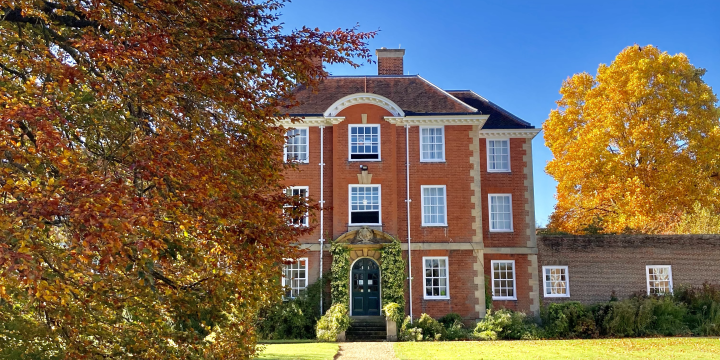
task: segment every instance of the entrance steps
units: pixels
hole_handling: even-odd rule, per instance
[[[351,324],[349,328],[346,332],[346,341],[385,341],[387,338],[386,321],[384,316],[351,316]]]

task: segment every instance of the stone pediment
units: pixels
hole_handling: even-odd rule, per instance
[[[336,242],[357,245],[362,245],[383,244],[392,242],[395,239],[390,235],[382,231],[364,226],[361,228],[347,232],[336,239]]]

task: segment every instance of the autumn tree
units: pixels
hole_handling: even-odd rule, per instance
[[[694,67],[684,54],[670,55],[650,45],[644,47],[634,46],[625,48],[610,65],[601,64],[595,77],[587,73],[576,74],[564,81],[560,90],[561,98],[543,126],[545,141],[555,157],[547,164],[546,171],[558,181],[556,208],[550,219],[550,227],[556,230],[577,233],[589,231],[610,232],[630,231],[655,233],[671,231],[674,224],[697,203],[706,208],[720,210],[720,113],[716,105],[717,99],[712,90],[702,79],[705,70]]]
[[[295,213],[282,207],[298,199],[287,198],[282,189],[282,173],[290,166],[282,162],[283,130],[275,125],[276,110],[292,104],[292,90],[297,84],[314,85],[328,74],[311,59],[322,58],[327,62],[352,64],[371,58],[365,43],[373,34],[354,30],[283,29],[277,15],[284,1],[210,0],[206,1],[164,0],[0,0],[0,341],[0,358],[248,358],[255,352],[254,317],[259,307],[280,298],[278,281],[282,259],[296,256],[292,242],[308,229],[286,225]]]

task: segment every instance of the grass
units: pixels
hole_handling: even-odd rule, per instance
[[[265,345],[265,350],[260,353],[259,359],[298,360],[331,360],[336,354],[339,348],[337,343],[297,343],[277,344],[269,344]]]
[[[395,354],[400,359],[410,359],[414,360],[431,359],[715,359],[720,358],[720,340],[716,338],[648,338],[646,339],[612,339],[590,340],[555,340],[533,341],[459,342],[408,342],[395,344]]]

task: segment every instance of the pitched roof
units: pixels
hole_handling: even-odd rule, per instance
[[[480,113],[490,115],[482,129],[526,129],[535,128],[531,124],[523,120],[497,105],[481,96],[470,90],[447,90],[448,93],[471,106],[477,108]]]
[[[477,113],[477,109],[465,103],[417,75],[404,76],[400,75],[390,76],[332,76],[327,78],[315,89],[310,89],[304,86],[299,86],[295,91],[296,98],[301,105],[285,110],[289,114],[299,116],[320,116],[336,101],[348,95],[359,93],[370,93],[383,96],[391,100],[396,104],[408,115],[449,114],[472,114]]]
[[[331,76],[321,82],[317,88],[311,89],[302,85],[295,90],[295,97],[301,104],[283,111],[294,116],[322,116],[327,109],[338,100],[346,96],[359,93],[369,93],[378,95],[388,98],[400,107],[406,115],[475,114],[490,115],[482,129],[524,129],[535,128],[531,124],[521,119],[504,109],[470,90],[443,90],[418,75],[393,75],[387,76],[374,75],[370,76]]]

